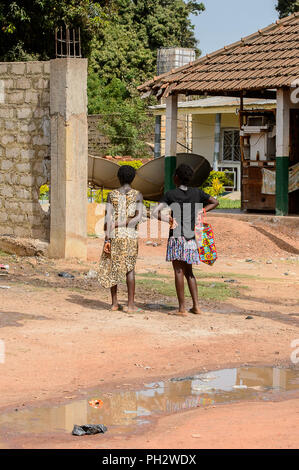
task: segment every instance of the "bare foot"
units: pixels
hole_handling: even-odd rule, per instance
[[[133,313],[140,312],[143,310],[139,308],[133,305],[133,306],[124,307],[124,311],[127,313]]]
[[[111,311],[115,311],[122,310],[122,306],[119,304],[115,304],[117,305],[112,305],[111,307]]]
[[[196,307],[198,308],[194,308],[193,306],[193,308],[189,310],[189,312],[194,314],[196,315],[200,315],[202,313],[200,309],[201,308]]]
[[[187,311],[182,312],[178,311],[179,312],[169,312],[168,315],[175,316],[183,317],[187,317],[188,315]]]

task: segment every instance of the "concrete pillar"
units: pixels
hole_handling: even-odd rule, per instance
[[[221,130],[221,113],[217,113],[216,115],[215,124],[215,130],[214,147],[213,171],[218,171],[218,166],[220,155],[220,150]]]
[[[87,256],[87,176],[88,154],[87,105],[87,59],[66,58],[50,60],[50,104],[51,126],[51,199],[50,251],[50,256],[57,258],[67,258],[76,257],[84,260]]]
[[[289,173],[290,134],[290,90],[286,89],[278,89],[277,92],[276,133],[277,133],[276,138],[276,215],[283,216],[288,214],[289,199],[288,195]]]
[[[177,129],[178,107],[178,99],[177,95],[171,95],[166,98],[166,133],[165,140],[166,138],[165,151],[165,156],[176,156],[177,140]]]
[[[166,98],[166,132],[165,141],[166,139],[165,148],[165,179],[164,190],[165,192],[173,188],[174,188],[173,177],[173,173],[176,167],[176,159],[177,137],[177,128],[178,106],[178,99],[177,95],[171,95]]]

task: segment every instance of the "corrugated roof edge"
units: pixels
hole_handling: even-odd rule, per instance
[[[213,102],[213,98],[205,98],[198,100],[194,100],[182,102],[178,102],[178,108],[193,108],[200,107],[198,108],[221,107],[234,107],[239,106],[239,101],[236,97],[235,100],[237,102],[233,102],[234,98],[228,97],[214,97],[218,99],[218,102]],[[249,98],[249,99],[244,98],[244,106],[263,105],[276,105],[276,99],[253,99]],[[158,105],[149,106],[149,109],[154,110],[165,109],[167,104],[160,104]]]

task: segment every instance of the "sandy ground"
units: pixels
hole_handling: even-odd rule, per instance
[[[109,293],[99,288],[96,280],[86,278],[86,272],[97,269],[97,261],[101,251],[101,240],[90,239],[88,262],[53,260],[42,258],[19,258],[0,254],[0,263],[10,264],[9,276],[0,276],[0,285],[6,285],[11,289],[0,289],[0,339],[5,342],[6,354],[5,363],[0,365],[0,406],[2,411],[16,408],[63,402],[74,399],[82,390],[101,384],[102,391],[112,391],[129,383],[134,387],[153,380],[185,375],[190,373],[246,364],[291,365],[291,342],[299,337],[298,276],[299,272],[298,245],[295,235],[283,236],[270,227],[255,228],[244,222],[238,222],[233,230],[228,219],[218,218],[213,221],[220,258],[213,268],[202,265],[196,271],[203,282],[222,282],[226,279],[234,279],[240,292],[239,297],[201,300],[203,315],[183,318],[169,316],[167,308],[155,309],[152,304],[164,304],[176,308],[176,299],[151,290],[151,286],[137,285],[137,304],[142,310],[132,316],[122,311],[114,312],[109,311]],[[211,407],[154,418],[150,426],[137,435],[133,433],[124,438],[111,433],[101,436],[78,438],[65,434],[39,436],[1,433],[0,447],[19,448],[236,448],[295,448],[298,444],[299,392],[276,401],[264,403],[249,402]],[[155,272],[171,280],[171,266],[164,261],[166,241],[157,240],[161,245],[149,246],[141,239],[137,270],[138,274]],[[57,276],[58,271],[70,271],[76,276],[74,280],[62,279]],[[124,286],[120,290],[120,301],[124,306],[126,298]],[[272,426],[279,420],[280,427]]]

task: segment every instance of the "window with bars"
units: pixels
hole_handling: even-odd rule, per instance
[[[240,140],[239,130],[237,129],[227,129],[223,130],[223,137],[222,160],[224,161],[240,161],[241,159]]]

